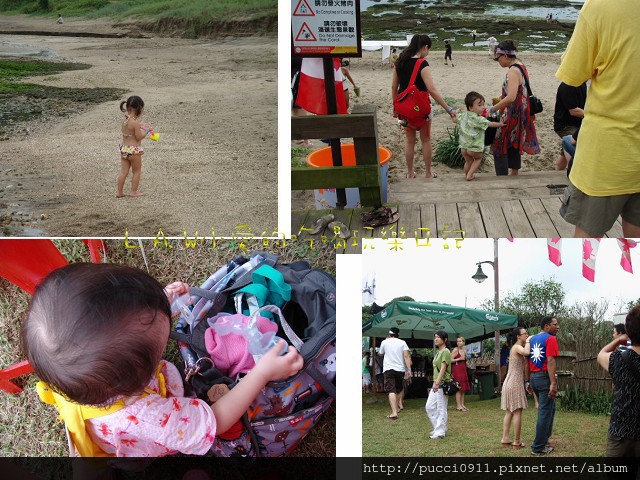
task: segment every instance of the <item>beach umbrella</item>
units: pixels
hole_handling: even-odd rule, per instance
[[[517,327],[517,316],[501,313],[437,303],[402,301],[394,301],[363,324],[362,330],[363,336],[382,337],[387,337],[391,327],[397,327],[400,331],[399,337],[403,339],[432,340],[435,332],[441,330],[447,332],[450,340],[462,335],[469,342],[476,341],[495,336],[494,332]]]

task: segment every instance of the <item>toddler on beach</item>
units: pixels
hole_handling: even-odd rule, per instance
[[[121,198],[125,196],[123,190],[125,181],[130,170],[132,171],[131,196],[136,197],[144,195],[143,193],[138,191],[141,173],[143,149],[140,142],[152,131],[152,127],[145,123],[141,123],[139,120],[144,111],[144,101],[138,96],[131,96],[127,100],[120,103],[120,110],[125,113],[125,119],[121,128],[123,137],[119,149],[121,161],[121,170],[118,177],[116,197]]]
[[[41,399],[47,403],[54,403],[64,421],[76,448],[81,456],[163,456],[178,453],[202,456],[209,451],[217,434],[222,434],[238,421],[267,382],[292,376],[302,368],[303,360],[293,346],[281,357],[282,343],[269,350],[237,385],[210,406],[201,399],[185,397],[183,382],[176,367],[162,358],[171,328],[170,300],[188,293],[188,285],[181,282],[172,283],[164,289],[156,280],[141,270],[123,265],[77,263],[55,270],[37,287],[21,331],[22,348],[40,379],[38,389]]]
[[[485,109],[485,100],[483,96],[475,91],[470,91],[465,98],[465,103],[467,110],[458,113],[456,119],[459,131],[459,145],[463,156],[465,160],[464,172],[468,181],[474,180],[474,174],[479,167],[483,157],[484,145],[484,133],[487,128],[495,128],[504,126],[503,123],[489,121],[485,116],[487,113]]]

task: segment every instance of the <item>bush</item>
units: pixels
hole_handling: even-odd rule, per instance
[[[464,166],[465,162],[458,143],[458,128],[456,125],[452,131],[447,127],[449,138],[439,142],[436,147],[433,156],[433,160],[439,163],[443,163],[452,168],[461,168]]]
[[[603,393],[588,393],[580,391],[575,385],[567,388],[564,392],[559,403],[560,410],[575,412],[581,412],[599,415],[610,415],[612,400],[612,392],[608,391]]]

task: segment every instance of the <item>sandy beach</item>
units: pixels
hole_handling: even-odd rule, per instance
[[[351,59],[351,74],[361,91],[361,97],[351,96],[352,105],[374,105],[377,109],[379,144],[388,147],[392,152],[389,168],[389,183],[405,177],[407,172],[404,156],[404,134],[392,116],[391,89],[392,71],[389,64],[381,64],[381,52],[363,52],[363,57]],[[490,58],[488,52],[455,52],[455,45],[452,56],[455,67],[444,65],[444,51],[431,51],[427,57],[436,86],[444,97],[458,108],[464,108],[464,97],[471,89],[481,93],[490,105],[492,97],[500,96],[501,87],[506,71]],[[522,52],[519,57],[529,70],[532,90],[544,103],[544,111],[536,117],[536,129],[542,152],[535,156],[523,155],[523,171],[553,170],[561,141],[553,130],[553,114],[556,92],[559,82],[554,75],[560,63],[560,54]],[[432,143],[434,150],[438,142],[448,137],[447,129],[453,130],[454,125],[444,110],[432,100],[434,116],[432,127]],[[313,209],[313,192],[292,192],[292,210]],[[462,169],[452,169],[443,164],[434,164],[434,171],[445,181],[449,175],[463,176]],[[421,156],[421,148],[416,147],[415,167],[417,175],[424,175],[424,163]],[[495,175],[491,155],[482,166],[478,175]],[[314,149],[326,146],[315,139],[312,143]],[[395,201],[391,196],[389,202]]]
[[[120,88],[126,91],[121,100],[132,94],[141,96],[146,103],[143,119],[162,135],[157,143],[145,139],[141,185],[145,197],[115,199],[116,178],[121,164],[116,146],[121,142],[119,100],[92,106],[81,113],[26,125],[22,132],[0,142],[0,225],[9,235],[66,236],[155,236],[160,228],[166,236],[196,235],[226,235],[251,230],[256,236],[277,230],[277,41],[275,37],[244,37],[194,40],[156,37],[136,31],[132,25],[114,26],[108,22],[67,20],[61,27],[46,19],[21,16],[0,18],[0,40],[54,52],[48,60],[91,64],[89,69],[27,79],[28,82],[59,87],[88,88]],[[8,34],[13,31],[118,34],[127,35],[121,38]],[[124,190],[129,192],[130,175]]]

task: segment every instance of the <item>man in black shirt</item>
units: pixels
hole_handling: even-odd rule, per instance
[[[557,91],[554,115],[554,131],[558,134],[561,139],[568,135],[573,135],[579,128],[584,117],[584,110],[587,92],[587,87],[586,82],[577,88],[563,83],[560,84]],[[556,162],[556,166],[560,171],[567,167],[567,163],[561,146],[560,154]]]

